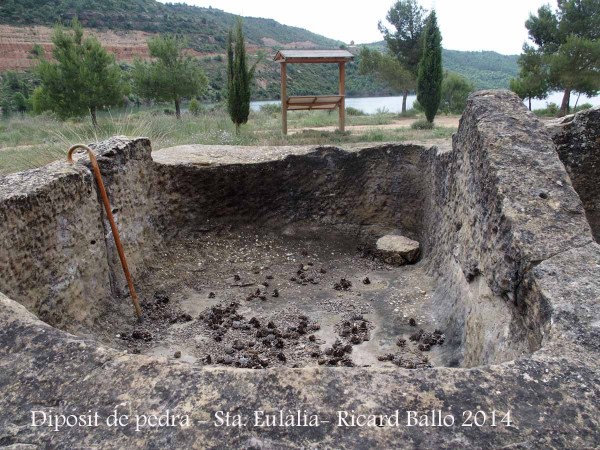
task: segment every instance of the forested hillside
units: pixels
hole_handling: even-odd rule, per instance
[[[153,0],[1,0],[0,8],[0,72],[8,70],[28,70],[36,64],[35,47],[37,43],[49,54],[51,50],[50,39],[51,27],[58,22],[68,23],[75,15],[89,33],[95,34],[126,68],[136,57],[149,58],[145,40],[156,33],[177,33],[185,36],[209,79],[209,88],[205,100],[217,101],[222,98],[226,78],[224,56],[227,33],[235,22],[237,16],[214,8],[202,8],[179,4],[163,4]],[[269,58],[277,50],[283,48],[338,48],[344,44],[303,29],[284,25],[270,19],[245,17],[244,30],[251,60],[263,54],[262,61],[258,68],[253,91],[253,99],[277,99],[280,91],[279,66]],[[464,52],[444,50],[443,56],[445,69],[456,72],[472,80],[477,88],[507,88],[509,79],[517,75],[516,56],[506,56],[491,52]],[[315,65],[292,65],[289,69],[289,94],[296,95],[337,92],[338,76],[336,67]],[[358,59],[347,66],[347,96],[373,96],[398,94],[372,76],[358,74]],[[368,46],[385,50],[383,41]],[[350,48],[357,54],[359,48]]]
[[[457,73],[472,81],[476,89],[509,89],[510,78],[516,78],[519,72],[519,68],[517,63],[518,55],[504,55],[491,51],[460,51],[443,49],[442,54],[443,66],[445,70]],[[386,45],[384,41],[380,41],[372,43],[364,44],[368,47],[382,52],[386,52]]]
[[[76,15],[84,27],[99,29],[126,30],[137,30],[155,33],[171,33],[186,34],[192,48],[202,52],[224,52],[227,32],[234,25],[237,16],[214,8],[203,8],[179,4],[163,4],[153,0],[3,0],[0,4],[0,23],[10,25],[54,25],[57,21],[68,22]],[[283,44],[298,43],[294,46],[317,47],[337,47],[342,43],[299,28],[283,25],[271,19],[254,18],[248,17],[244,19],[244,30],[247,41],[251,44],[268,47],[279,47]]]
[[[455,72],[467,78],[472,81],[477,89],[485,89],[504,88],[508,90],[510,79],[518,76],[519,68],[517,63],[518,55],[502,55],[498,53],[490,51],[471,52],[451,50],[443,50],[442,56],[444,69]]]

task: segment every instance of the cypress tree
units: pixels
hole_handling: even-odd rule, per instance
[[[230,116],[236,127],[236,133],[239,135],[240,125],[247,123],[250,109],[251,83],[256,65],[249,69],[247,66],[245,44],[242,27],[242,20],[238,19],[235,36],[235,44],[233,50],[233,37],[231,31],[229,35],[229,39],[227,56],[228,60],[228,107]]]
[[[231,29],[228,34],[227,47],[227,98],[228,112],[233,121],[234,113],[233,105],[234,103],[234,97],[230,94],[232,87],[234,76],[234,61],[233,38],[233,34]]]
[[[428,17],[423,31],[422,54],[419,64],[418,70],[417,89],[417,99],[424,109],[426,117],[428,122],[432,123],[438,110],[441,101],[443,76],[442,57],[441,34],[437,24],[437,18],[434,10]]]

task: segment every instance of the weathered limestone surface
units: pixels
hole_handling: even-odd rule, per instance
[[[393,231],[418,239],[422,230],[423,205],[428,195],[429,186],[427,175],[428,157],[421,147],[410,145],[384,145],[349,152],[333,147],[318,147],[308,154],[305,147],[300,147],[297,154],[282,155],[275,151],[271,161],[249,159],[246,164],[234,163],[222,166],[158,165],[160,200],[164,235],[168,236],[178,231],[170,225],[175,224],[180,228],[202,228],[208,220],[230,224],[251,223],[256,225],[277,227],[292,222],[305,222],[314,225],[331,226],[354,235],[376,238]]]
[[[432,163],[432,191],[426,224],[428,228],[425,252],[429,254],[426,264],[444,280],[445,291],[440,294],[438,315],[446,321],[449,338],[462,343],[463,353],[455,356],[466,366],[504,361],[539,348],[542,343],[544,329],[549,318],[544,305],[528,302],[519,290],[525,276],[537,265],[553,256],[574,248],[582,247],[593,241],[581,202],[573,188],[544,125],[526,109],[515,95],[507,91],[481,91],[470,96],[457,134],[453,136],[453,152],[437,154]]]
[[[578,193],[582,201],[596,241],[600,241],[600,106],[556,120],[547,125],[556,146],[559,156],[566,168],[575,189]]]
[[[97,145],[94,150],[101,156],[98,160],[111,204],[113,215],[119,231],[131,273],[133,277],[143,270],[146,256],[160,247],[163,238],[157,231],[157,199],[160,194],[157,190],[157,178],[156,167],[151,158],[151,148],[149,140],[142,138],[131,141],[121,138],[114,138]],[[106,244],[113,291],[118,297],[128,293],[127,284],[120,263],[109,224],[102,207],[100,209],[106,234]]]
[[[600,308],[600,246],[594,242],[580,202],[543,126],[508,91],[475,93],[469,101],[451,151],[388,146],[348,153],[330,148],[248,165],[236,164],[219,168],[152,164],[146,140],[106,144],[117,150],[102,150],[110,198],[125,212],[119,222],[137,271],[143,269],[143,253],[136,253],[136,241],[154,241],[157,228],[165,236],[176,233],[168,227],[202,225],[202,218],[253,220],[260,224],[304,221],[354,230],[364,224],[372,234],[392,227],[421,240],[424,260],[446,288],[438,294],[441,314],[448,314],[448,338],[460,340],[464,352],[456,356],[457,364],[481,367],[424,369],[318,368],[255,371],[241,369],[201,368],[174,360],[121,353],[88,338],[72,335],[44,323],[36,315],[62,327],[68,320],[45,312],[59,307],[75,321],[73,309],[89,308],[76,293],[80,291],[110,293],[110,269],[103,263],[111,249],[95,253],[73,236],[83,227],[95,227],[98,242],[104,240],[104,224],[87,167],[54,166],[13,176],[11,185],[0,183],[0,236],[2,276],[0,314],[0,446],[32,445],[36,448],[328,448],[450,448],[589,449],[600,447],[600,420],[597,407],[600,396]],[[167,411],[189,415],[193,421],[211,421],[218,409],[251,417],[254,411],[301,410],[331,422],[315,427],[229,428],[197,423],[188,428],[168,427],[135,431],[135,427],[70,428],[58,432],[30,426],[32,408],[82,414],[91,409],[106,417],[123,402],[126,413],[157,413]],[[365,414],[390,414],[400,409],[400,427],[337,427],[336,410]],[[511,411],[514,427],[461,427],[463,411]],[[431,409],[454,414],[457,422],[453,427],[406,427],[406,410],[427,414]],[[132,170],[143,187],[126,184],[127,166]],[[68,283],[56,284],[55,277],[65,279],[72,265],[78,272]],[[26,273],[33,263],[40,264],[39,274]],[[79,197],[63,186],[65,176]],[[412,209],[414,222],[402,219]],[[382,215],[366,206],[374,202]],[[17,280],[4,276],[4,266]]]
[[[66,162],[57,162],[46,167],[10,175],[0,179],[0,291],[21,303],[48,323],[66,329],[92,324],[126,288],[110,228],[92,176],[89,160],[85,164],[70,165]],[[154,206],[152,199],[153,171],[149,141],[145,139],[130,141],[116,138],[98,147],[98,159],[132,274],[136,274],[144,256],[160,239],[151,223]]]

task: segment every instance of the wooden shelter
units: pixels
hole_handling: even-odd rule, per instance
[[[355,58],[351,53],[345,50],[281,50],[274,56],[274,61],[279,62],[281,66],[281,96],[282,118],[282,128],[283,134],[287,134],[287,110],[332,110],[338,107],[339,113],[339,129],[344,132],[345,126],[345,64]],[[287,96],[287,63],[337,63],[339,67],[339,95]]]

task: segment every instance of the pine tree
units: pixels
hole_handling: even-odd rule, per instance
[[[148,40],[149,54],[157,60],[150,63],[144,63],[138,60],[134,63],[133,76],[135,93],[144,98],[149,98],[161,101],[173,101],[175,106],[176,118],[181,119],[181,103],[184,97],[194,97],[202,94],[207,86],[207,78],[195,59],[190,56],[184,54],[183,50],[187,44],[185,40],[169,35],[160,36]]]
[[[522,99],[528,99],[529,110],[531,110],[531,102],[533,98],[543,99],[547,97],[549,88],[548,75],[548,71],[544,63],[542,56],[539,51],[526,44],[522,47],[524,52],[519,58],[520,72],[518,78],[510,80],[510,89],[516,93]]]
[[[600,2],[596,0],[558,0],[556,12],[548,4],[538,9],[537,15],[531,14],[525,25],[528,30],[529,38],[537,47],[526,46],[530,54],[535,54],[540,62],[541,69],[538,73],[545,76],[544,81],[549,89],[563,89],[563,95],[559,116],[563,116],[569,112],[570,97],[573,91],[593,96],[600,92],[600,78],[597,74],[600,70]],[[529,56],[525,53],[522,58]]]
[[[417,0],[398,0],[390,9],[386,15],[386,19],[396,30],[391,32],[381,21],[378,25],[380,31],[383,35],[387,45],[389,53],[395,57],[403,68],[403,84],[402,89],[403,95],[402,108],[402,112],[406,112],[406,104],[409,91],[415,88],[416,84],[418,65],[421,55],[422,34],[424,26],[426,10],[420,6]]]
[[[359,56],[359,73],[363,75],[372,74],[379,79],[395,90],[407,93],[409,89],[414,89],[414,78],[411,72],[393,56],[389,54],[384,54],[376,50],[371,50],[367,47],[362,47]],[[403,108],[406,109],[406,105],[403,101]]]
[[[257,62],[249,69],[247,66],[245,43],[242,27],[242,20],[238,19],[235,35],[235,45],[233,44],[234,38],[232,31],[229,33],[227,57],[228,61],[228,107],[231,120],[236,124],[236,133],[239,134],[241,124],[247,123],[250,111],[251,83],[253,77]]]
[[[438,110],[441,100],[443,75],[442,58],[441,34],[438,27],[435,11],[432,11],[428,17],[423,31],[422,54],[418,67],[417,90],[417,99],[424,109],[426,117],[428,122],[432,123]]]
[[[96,114],[98,109],[122,103],[127,91],[127,87],[122,78],[122,71],[115,61],[114,55],[108,53],[96,38],[92,37],[83,38],[83,30],[77,19],[72,19],[71,32],[67,32],[60,26],[55,29],[52,39],[54,45],[53,54],[56,64],[42,59],[37,68],[41,83],[34,93],[32,102],[35,111],[52,110],[62,118],[82,116],[89,111],[94,127],[98,126]]]

